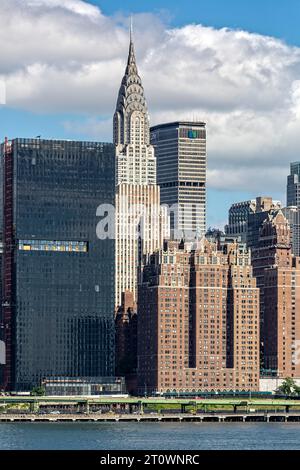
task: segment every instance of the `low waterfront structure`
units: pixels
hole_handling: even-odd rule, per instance
[[[53,377],[42,380],[42,386],[45,390],[46,395],[51,396],[82,396],[97,395],[122,394],[126,393],[125,379],[122,377]]]

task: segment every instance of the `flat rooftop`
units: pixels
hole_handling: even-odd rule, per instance
[[[201,121],[174,121],[176,122],[165,123],[159,124],[150,128],[151,132],[153,130],[165,128],[174,127],[186,126],[189,127],[199,127],[204,128],[206,125],[206,123]]]

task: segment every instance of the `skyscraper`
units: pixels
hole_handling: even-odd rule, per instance
[[[225,231],[226,235],[234,237],[239,237],[242,242],[247,243],[249,235],[248,232],[248,224],[250,215],[255,213],[256,209],[256,199],[251,199],[253,200],[244,201],[232,204],[229,210],[228,219],[228,223],[225,227]]]
[[[295,206],[291,206],[289,207],[283,208],[283,210],[282,211],[285,217],[288,221],[290,226],[291,235],[292,253],[296,256],[300,256],[300,207]]]
[[[55,376],[68,377],[114,376],[114,239],[98,240],[96,233],[97,219],[96,212],[100,204],[114,204],[115,184],[114,145],[101,143],[35,139],[16,139],[1,146],[1,182],[4,188],[3,221],[3,315],[1,321],[6,347],[6,360],[3,386],[7,389],[28,390],[41,383],[42,379]]]
[[[300,162],[295,162],[290,164],[290,174],[287,178],[287,207],[283,211],[285,216],[288,220],[290,224],[291,232],[292,250],[294,255],[300,256]]]
[[[155,126],[151,128],[151,142],[154,146],[157,160],[157,179],[161,192],[161,203],[173,208],[171,212],[171,228],[174,238],[179,239],[183,238],[188,239],[200,238],[205,235],[206,229],[206,133],[205,122],[187,122],[179,121]]]
[[[116,151],[116,292],[115,303],[117,308],[122,303],[122,293],[129,291],[133,293],[133,301],[137,300],[137,287],[139,272],[143,256],[151,253],[162,245],[163,238],[168,235],[168,221],[165,210],[160,208],[160,188],[156,184],[156,160],[153,147],[150,143],[149,117],[141,79],[138,73],[133,42],[131,33],[128,59],[124,77],[119,91],[114,119],[114,140]]]
[[[295,206],[299,208],[300,208],[300,162],[294,162],[290,164],[290,174],[287,178],[287,206]]]
[[[138,380],[140,393],[146,389],[148,393],[155,391],[164,392],[168,391],[185,392],[236,390],[257,390],[259,377],[259,294],[250,262],[250,255],[243,244],[225,242],[220,246],[203,238],[196,246],[173,241],[166,243],[163,248],[152,255],[149,262],[144,268],[142,281],[139,288],[138,333]]]
[[[273,199],[268,196],[260,196],[255,199],[240,202],[232,204],[229,210],[228,225],[225,226],[225,232],[227,236],[238,237],[250,248],[256,245],[258,241],[260,228],[262,223],[267,217],[270,212],[279,210],[281,207],[281,202]]]
[[[257,284],[260,288],[261,298],[261,336],[263,344],[263,366],[266,374],[271,374],[282,378],[291,377],[300,377],[300,259],[292,254],[289,223],[280,210],[269,214],[261,226],[258,244],[252,248],[252,261],[254,274],[257,280]]]

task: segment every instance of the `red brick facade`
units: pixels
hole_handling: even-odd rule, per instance
[[[253,276],[248,253],[242,245],[236,243],[226,244],[220,248],[207,240],[202,240],[197,247],[190,248],[176,242],[166,242],[164,249],[153,254],[144,270],[142,282],[139,289],[138,318],[138,384],[140,392],[166,391],[247,390],[258,390],[259,374],[259,291]]]
[[[300,262],[300,258],[293,256],[290,238],[290,231],[288,222],[284,217],[281,211],[270,214],[261,227],[258,246],[252,249],[252,258],[254,273],[257,278],[257,282],[261,292],[261,320],[263,363],[266,374],[272,374],[282,378],[291,377],[300,377]]]

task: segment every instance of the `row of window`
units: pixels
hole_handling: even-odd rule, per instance
[[[80,241],[60,241],[38,240],[19,240],[18,249],[22,251],[47,251],[70,252],[82,252],[86,253],[88,250],[88,243]]]

